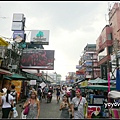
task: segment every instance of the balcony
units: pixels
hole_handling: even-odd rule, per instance
[[[110,55],[108,55],[106,56],[98,62],[98,66],[99,66],[104,63],[110,60],[111,60],[111,59]]]
[[[97,52],[97,54],[101,52],[105,47],[112,46],[113,42],[112,40],[106,40],[99,48],[96,52]]]

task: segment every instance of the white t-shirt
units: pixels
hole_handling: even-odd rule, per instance
[[[7,108],[11,107],[10,103],[11,105],[11,100],[13,100],[13,96],[9,94],[8,95],[8,102],[6,102],[6,98],[7,94],[6,93],[3,97],[2,95],[2,99],[3,103],[2,108]]]

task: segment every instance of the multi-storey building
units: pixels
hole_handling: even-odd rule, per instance
[[[84,47],[84,51],[80,61],[79,62],[80,65],[82,70],[84,69],[85,71],[84,75],[85,73],[85,79],[94,79],[100,76],[100,69],[97,65],[98,62],[97,57],[96,48],[96,44],[87,44],[85,48]]]
[[[96,41],[96,48],[98,56],[98,61],[99,59],[98,66],[102,67],[101,68],[101,78],[106,78],[107,80],[107,73],[110,72],[111,72],[111,79],[115,79],[115,74],[113,73],[117,72],[115,70],[116,66],[117,65],[112,63],[114,62],[116,63],[115,60],[116,62],[115,58],[117,58],[112,56],[116,56],[118,49],[119,51],[120,37],[120,6],[119,8],[120,3],[115,3],[112,8],[112,10],[110,7],[109,12],[109,25],[106,25],[103,29],[101,33]],[[105,69],[105,72],[102,71]]]

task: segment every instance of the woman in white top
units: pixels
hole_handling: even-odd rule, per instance
[[[66,93],[66,91],[65,86],[62,86],[62,91],[61,89],[62,95],[62,99],[63,97]]]
[[[10,95],[10,90],[7,90],[5,94],[4,95],[0,97],[0,103],[2,106],[2,118],[8,118],[9,116],[9,115],[11,108],[11,104],[14,108],[13,97],[14,96]]]

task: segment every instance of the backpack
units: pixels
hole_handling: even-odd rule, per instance
[[[37,92],[39,96],[40,95],[42,94],[40,87]]]

